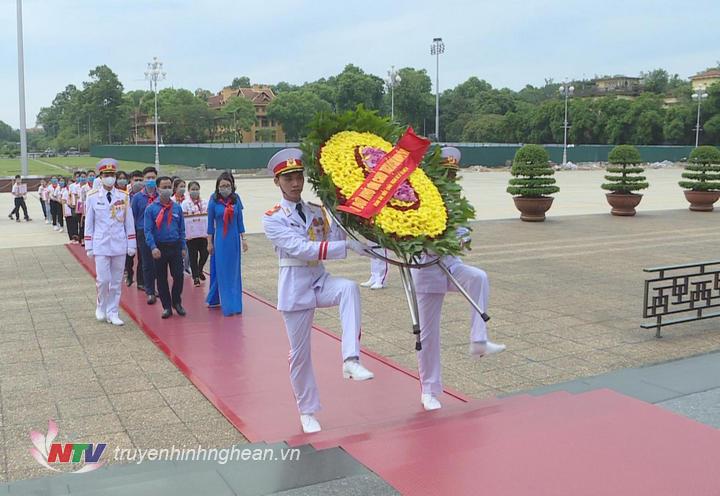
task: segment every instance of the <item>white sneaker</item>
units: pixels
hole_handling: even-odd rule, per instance
[[[320,432],[321,431],[321,427],[319,423],[313,414],[301,414],[300,419],[302,427],[304,433],[308,434]]]
[[[371,285],[370,288],[372,290],[384,289],[386,287],[384,284],[380,283],[375,283]]]
[[[442,406],[438,399],[434,395],[430,394],[421,394],[421,402],[425,410],[428,411],[440,409],[442,408]]]
[[[358,360],[348,360],[343,363],[343,377],[346,379],[352,379],[357,381],[361,381],[371,379],[374,377],[374,374],[360,364]]]
[[[496,344],[489,341],[483,342],[471,342],[469,349],[470,354],[477,358],[501,352],[507,348],[504,344]]]
[[[53,226],[53,230],[55,231],[58,231],[60,228],[56,225],[57,226]]]
[[[97,320],[102,322],[106,320],[106,316],[104,312],[99,308],[96,308],[96,310],[95,315]]]
[[[59,234],[60,233],[64,232],[64,227],[63,229],[62,227],[58,229]]]
[[[374,284],[374,280],[372,277],[367,281],[365,282],[360,284],[361,287],[372,287]]]
[[[45,223],[45,224],[49,224],[49,222],[46,218]]]
[[[112,316],[107,316],[107,322],[113,325],[118,326],[123,326],[124,322],[116,315]]]

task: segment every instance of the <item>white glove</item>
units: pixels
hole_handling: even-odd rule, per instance
[[[369,256],[368,252],[369,248],[364,244],[357,241],[353,239],[346,239],[346,247],[349,249],[362,256]]]
[[[89,257],[93,257],[93,250],[87,250],[86,253],[87,256]]]
[[[132,257],[136,254],[136,250],[134,249],[130,249],[127,251],[127,255],[131,257]]]

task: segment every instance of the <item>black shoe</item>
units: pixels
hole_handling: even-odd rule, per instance
[[[164,309],[161,316],[162,319],[166,319],[170,317],[171,317],[172,313],[171,309]]]
[[[126,284],[128,287],[132,286],[133,282],[133,279],[129,277],[127,278],[126,279]]]
[[[200,280],[199,278],[195,278],[194,281],[194,286],[196,287],[200,287],[201,283],[200,284]]]
[[[206,279],[206,277],[203,272],[200,272],[199,277],[200,280],[205,281]]]
[[[186,311],[185,310],[182,306],[181,304],[174,305],[175,312],[180,316],[184,316],[186,315]]]
[[[153,294],[147,296],[147,303],[148,305],[152,305],[156,303],[156,296]]]
[[[139,283],[138,283],[136,287],[137,287],[138,290],[143,291],[144,291],[144,285]]]

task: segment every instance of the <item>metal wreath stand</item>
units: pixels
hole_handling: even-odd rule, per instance
[[[441,261],[441,257],[437,256],[429,262],[421,263],[415,256],[412,262],[398,260],[381,255],[377,253],[372,249],[365,249],[365,252],[370,256],[395,266],[399,268],[402,281],[412,321],[412,331],[415,336],[415,350],[419,352],[422,348],[420,333],[419,315],[416,291],[412,276],[411,269],[421,269],[436,265],[445,273],[448,278],[479,314],[486,323],[490,318],[478,304],[471,297],[457,280],[451,273],[446,265]],[[362,243],[355,234],[349,231],[339,220],[331,208],[325,208],[325,210],[336,224],[345,232],[347,236],[356,241]]]

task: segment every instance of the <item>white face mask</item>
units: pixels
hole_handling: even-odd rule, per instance
[[[105,186],[110,187],[111,187],[115,184],[116,178],[113,176],[106,176],[102,178],[102,182]]]

